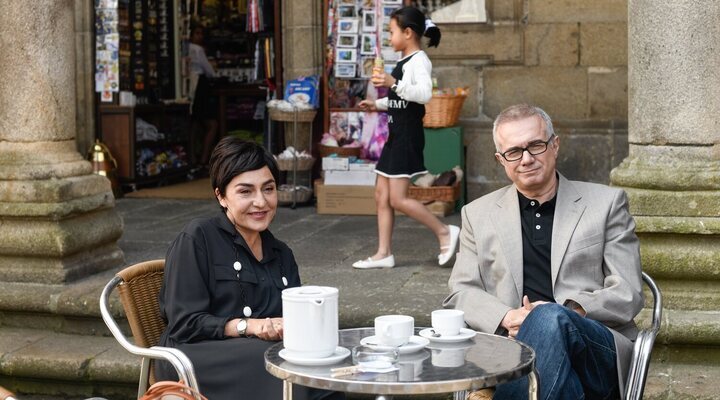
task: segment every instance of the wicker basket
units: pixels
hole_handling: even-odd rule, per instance
[[[294,191],[292,187],[280,187],[278,191],[278,200],[280,204],[292,204],[294,199],[293,200],[293,195]],[[311,199],[313,192],[309,187],[301,186],[297,191],[296,203],[303,203],[307,202]]]
[[[431,100],[425,105],[426,113],[423,119],[423,127],[436,128],[453,126],[457,123],[460,113],[462,107],[466,97],[465,95],[433,95]]]
[[[312,169],[314,164],[315,160],[314,158],[297,158],[297,171],[306,171]],[[292,158],[288,159],[283,158],[283,159],[276,157],[279,169],[282,171],[292,171],[294,168],[295,159]]]
[[[320,157],[326,157],[332,154],[336,154],[341,157],[352,157],[350,156],[360,157],[361,151],[361,147],[340,147],[326,146],[321,144],[318,146]]]
[[[311,122],[314,120],[317,110],[299,110],[295,112],[292,111],[284,111],[279,109],[273,108],[269,108],[270,119],[277,121],[295,122],[295,113],[297,114],[297,122]]]
[[[433,201],[457,201],[460,197],[460,183],[456,182],[453,186],[441,186],[423,187],[411,185],[408,190],[408,196],[414,199],[422,202]]]

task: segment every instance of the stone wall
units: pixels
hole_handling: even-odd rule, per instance
[[[471,92],[463,107],[460,124],[464,127],[467,150],[468,201],[508,183],[502,168],[495,162],[491,133],[491,120],[504,108],[517,102],[529,102],[544,108],[553,119],[563,147],[558,168],[570,178],[608,183],[610,170],[627,157],[627,0],[486,0],[489,23],[441,25],[443,37],[439,48],[428,49],[440,87],[468,86]],[[308,0],[283,0],[283,57],[284,79],[291,79],[298,76],[319,73],[322,57],[317,50],[322,48],[321,3]]]
[[[544,108],[554,120],[562,148],[558,167],[568,178],[608,183],[610,170],[619,164],[627,154],[627,0],[514,0],[510,1],[488,0],[487,4],[489,19],[487,24],[440,25],[443,36],[440,47],[428,50],[440,87],[470,86],[470,94],[463,107],[460,124],[464,127],[467,150],[468,200],[473,199],[508,183],[504,173],[493,157],[492,128],[491,121],[504,107],[521,102],[528,102]]]
[[[465,129],[467,151],[468,199],[473,199],[507,183],[504,173],[494,161],[490,122],[503,108],[518,102],[529,102],[544,108],[554,120],[563,145],[559,167],[569,177],[608,184],[610,169],[618,165],[627,154],[627,0],[487,0],[489,24],[440,25],[443,35],[439,48],[428,49],[440,87],[469,86],[472,92],[463,106],[460,123]],[[319,74],[322,63],[322,2],[310,0],[282,0],[283,78],[287,80],[306,75]],[[91,51],[91,0],[75,0],[76,71],[78,105],[77,110],[77,146],[84,155],[94,136],[92,77],[92,57],[85,53]],[[308,146],[308,125],[300,126],[301,148]]]

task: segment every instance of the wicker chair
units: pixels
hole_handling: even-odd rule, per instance
[[[104,287],[100,299],[101,316],[111,332],[120,345],[133,354],[142,356],[142,360],[138,391],[138,399],[146,392],[148,385],[155,382],[155,378],[150,366],[150,359],[165,359],[173,365],[182,381],[186,383],[195,390],[199,390],[192,363],[189,358],[178,349],[157,346],[160,337],[166,326],[159,313],[158,295],[162,284],[164,267],[164,260],[159,259],[136,264],[122,270]],[[130,343],[122,332],[113,318],[109,308],[109,296],[116,286],[134,338],[135,344]]]

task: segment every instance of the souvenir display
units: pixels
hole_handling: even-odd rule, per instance
[[[112,92],[131,91],[137,96],[138,105],[162,100],[175,98],[175,70],[173,0],[158,0],[151,2],[120,0],[96,0],[95,19],[96,43],[95,90],[102,93],[101,100],[113,101]]]
[[[101,93],[101,101],[106,102],[111,102],[113,98],[112,93],[120,90],[119,48],[118,19],[117,0],[97,0],[95,6],[95,30],[96,34],[95,69],[95,91]]]
[[[342,146],[355,146],[354,141],[359,141],[362,145],[361,157],[377,161],[388,135],[387,116],[385,112],[355,112],[346,110],[354,109],[361,100],[367,98],[379,98],[386,95],[387,88],[378,89],[369,84],[377,59],[385,63],[380,68],[388,73],[392,71],[399,56],[391,47],[388,34],[389,15],[396,9],[402,6],[402,0],[327,0],[328,6],[326,68],[329,121],[327,132],[323,139],[324,145],[333,146],[338,143]]]

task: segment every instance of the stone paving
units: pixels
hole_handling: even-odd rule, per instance
[[[270,230],[281,240],[285,241],[294,252],[299,266],[303,284],[326,285],[338,287],[340,291],[339,302],[341,327],[371,326],[375,316],[390,313],[403,313],[416,316],[416,325],[429,326],[429,312],[440,307],[447,292],[447,282],[451,269],[438,267],[436,263],[438,244],[432,232],[408,217],[397,216],[393,239],[394,254],[398,264],[392,269],[358,270],[352,268],[351,264],[374,253],[377,245],[377,225],[375,216],[355,216],[317,215],[314,207],[280,208]],[[120,199],[115,206],[125,222],[124,233],[119,243],[125,254],[127,264],[164,257],[168,246],[185,224],[195,217],[211,215],[219,209],[215,201],[192,200]],[[443,219],[446,223],[460,225],[460,214],[456,213]]]

